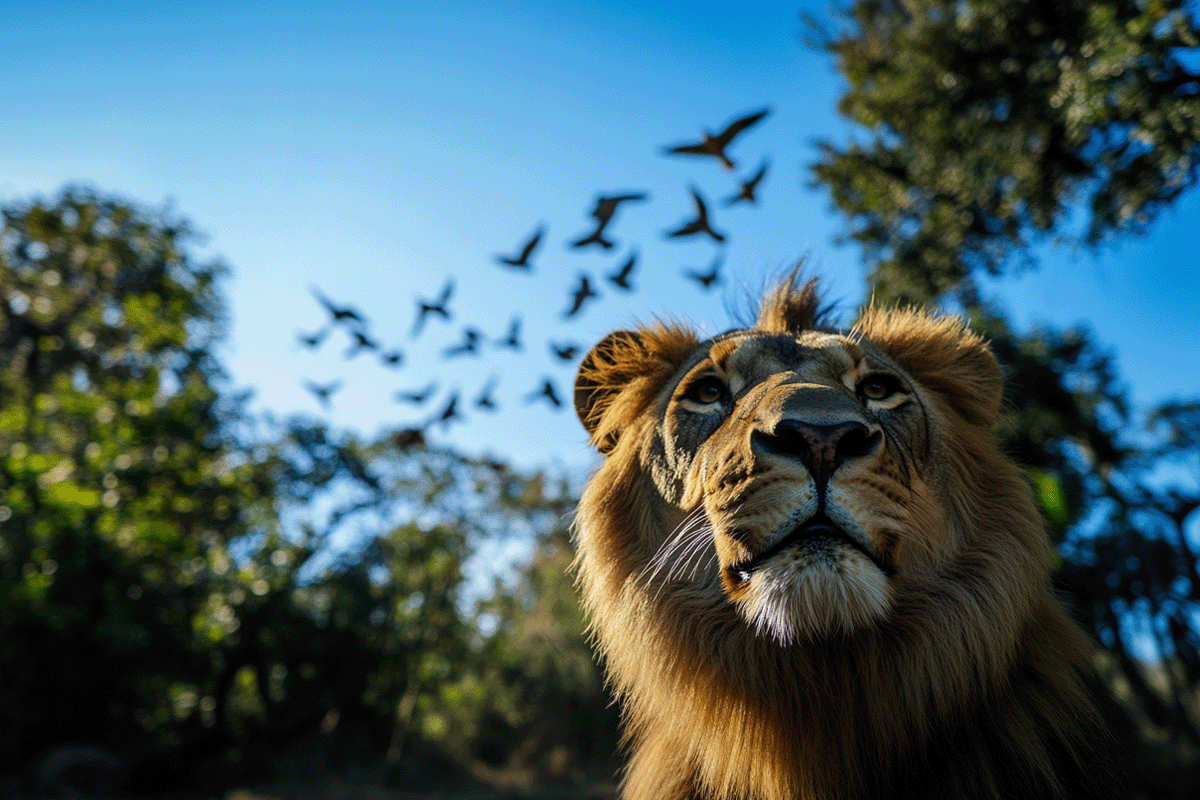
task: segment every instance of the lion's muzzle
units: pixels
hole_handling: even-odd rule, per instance
[[[741,481],[723,486],[709,497],[722,561],[721,579],[726,592],[751,624],[783,641],[850,630],[886,616],[894,567],[858,517],[862,510],[853,499],[869,488],[886,448],[882,426],[849,390],[831,377],[790,373],[764,385],[760,392],[747,395],[738,438],[751,466]],[[733,519],[716,510],[738,508]]]
[[[878,447],[882,437],[878,431],[872,431],[865,423],[855,420],[831,424],[813,424],[797,419],[786,418],[779,421],[770,433],[757,430],[752,433],[753,443],[769,453],[797,457],[813,477],[823,504],[823,496],[829,480],[835,470],[847,459],[868,455]]]

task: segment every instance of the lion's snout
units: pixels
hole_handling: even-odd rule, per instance
[[[750,444],[755,460],[771,461],[781,457],[786,461],[799,461],[811,476],[822,496],[834,472],[847,461],[874,454],[881,449],[882,435],[879,425],[867,415],[861,405],[840,386],[818,383],[785,381],[769,389],[757,404],[748,426]]]
[[[813,424],[794,419],[782,419],[770,433],[758,430],[752,432],[752,440],[756,447],[769,453],[799,459],[812,476],[821,494],[833,473],[845,460],[872,454],[879,446],[882,438],[880,432],[857,420],[825,425]]]

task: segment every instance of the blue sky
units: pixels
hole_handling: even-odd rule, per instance
[[[823,192],[806,187],[816,138],[843,141],[850,129],[833,111],[841,84],[828,59],[802,45],[800,11],[823,12],[819,3],[680,3],[643,1],[635,3],[342,3],[0,3],[7,44],[0,91],[7,114],[0,128],[0,201],[53,195],[66,183],[81,182],[152,205],[168,202],[208,236],[202,251],[229,262],[230,336],[222,354],[236,385],[254,388],[256,408],[316,415],[366,434],[423,420],[458,390],[467,420],[431,430],[430,438],[474,453],[491,452],[525,464],[585,466],[593,462],[568,401],[574,366],[549,356],[549,341],[589,346],[611,329],[680,313],[709,331],[728,326],[726,305],[804,255],[848,313],[864,297],[864,268],[854,247],[833,244],[842,227]],[[996,281],[990,288],[1022,325],[1086,323],[1112,349],[1140,407],[1171,397],[1200,395],[1200,350],[1184,332],[1200,329],[1200,200],[1194,191],[1160,220],[1149,238],[1123,240],[1100,255],[1049,250],[1038,271]],[[309,291],[314,287],[368,316],[371,336],[406,353],[401,369],[388,369],[369,353],[345,360],[348,340],[339,332],[314,353],[297,345],[297,332],[321,328],[326,316]],[[663,156],[662,149],[767,105],[773,113],[735,142],[733,175],[704,160]],[[564,243],[586,232],[597,193],[647,192],[649,200],[621,208],[609,230],[619,244],[609,253],[570,250]],[[661,234],[690,216],[690,185],[708,197],[728,244],[666,240]],[[523,353],[486,346],[483,357],[443,358],[469,325],[500,339],[515,314],[522,317]],[[452,322],[432,321],[412,339],[415,297],[434,297],[449,276],[456,277]],[[493,257],[514,251],[540,225],[547,230],[531,276],[503,270]],[[771,162],[758,206],[724,208],[718,203],[767,158]],[[586,272],[603,293],[574,320],[562,319],[571,286]],[[725,283],[707,293],[681,275],[685,268],[705,268],[721,254]],[[636,250],[635,293],[618,293],[602,278]],[[392,394],[435,382],[440,390],[425,410],[397,403]],[[558,413],[526,399],[548,377],[568,403]],[[343,381],[326,414],[302,383]],[[490,414],[470,407],[477,393],[494,376],[499,410]]]

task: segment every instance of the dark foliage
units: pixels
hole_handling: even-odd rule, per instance
[[[813,26],[818,46],[832,54],[849,85],[838,108],[864,129],[865,137],[845,144],[824,143],[813,174],[851,224],[850,234],[878,261],[874,281],[883,294],[923,302],[959,287],[975,270],[999,271],[1037,239],[1052,232],[1094,244],[1115,235],[1143,231],[1164,208],[1196,182],[1200,151],[1200,78],[1182,51],[1200,44],[1195,8],[1183,0],[1143,3],[1112,0],[1044,3],[1031,0],[916,0],[858,0],[840,14],[840,26]],[[1090,211],[1085,229],[1068,235],[1068,217],[1082,205]]]

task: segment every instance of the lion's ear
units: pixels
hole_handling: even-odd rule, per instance
[[[583,360],[577,374],[574,391],[574,404],[578,418],[600,452],[607,453],[615,444],[617,438],[615,430],[602,441],[597,441],[595,435],[602,422],[605,411],[621,388],[621,384],[613,379],[628,373],[628,363],[633,352],[642,350],[640,337],[635,331],[619,330],[609,334],[590,350]]]
[[[987,426],[994,422],[1001,406],[1003,390],[1003,376],[998,363],[983,337],[968,328],[964,320],[946,316],[936,316],[914,309],[886,310],[872,306],[864,312],[856,328],[868,339],[878,345],[912,377],[924,386],[945,398],[949,407],[970,423]]]
[[[577,415],[591,437],[591,442],[603,455],[612,451],[624,429],[644,414],[662,385],[698,344],[695,335],[679,326],[663,325],[634,331],[619,330],[609,334],[587,354],[580,366],[575,383],[574,402]]]

